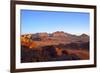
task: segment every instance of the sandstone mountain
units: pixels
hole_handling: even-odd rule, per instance
[[[62,31],[59,31],[51,33],[42,32],[44,33],[26,34],[21,35],[21,62],[37,62],[52,61],[57,61],[72,60],[84,60],[89,59],[89,36],[85,34],[79,35],[79,36],[68,33]]]
[[[64,44],[77,43],[82,43],[89,42],[89,36],[85,34],[79,35],[81,36],[74,35],[67,33],[66,33],[62,31],[61,32],[59,31],[52,33],[45,33],[47,32],[42,33],[28,34],[23,35],[22,38],[23,36],[29,39],[37,44],[37,46],[42,46],[55,45]]]

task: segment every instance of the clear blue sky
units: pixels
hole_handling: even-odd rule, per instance
[[[51,33],[57,31],[63,31],[65,32],[77,34],[78,33],[89,33],[89,18],[90,20],[89,15],[90,17],[89,13],[71,12],[58,12],[48,11],[44,11],[28,10],[21,10],[21,34],[29,33],[33,33],[46,32]]]

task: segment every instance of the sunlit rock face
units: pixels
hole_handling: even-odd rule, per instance
[[[62,36],[68,36],[62,31],[58,31],[51,34],[53,34],[53,37]]]

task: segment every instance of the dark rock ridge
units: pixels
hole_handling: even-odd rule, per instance
[[[25,62],[23,63],[28,62],[40,62],[53,61],[58,61],[71,60],[79,60],[82,58],[77,55],[73,54],[68,54],[66,50],[61,50],[61,55],[58,55],[56,50],[54,46],[46,46],[42,47],[39,49],[28,49],[24,46],[21,46],[22,49],[20,50],[22,51],[21,54],[21,61],[22,63]]]

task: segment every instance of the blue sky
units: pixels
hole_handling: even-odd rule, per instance
[[[21,10],[21,34],[29,33],[33,33],[46,32],[51,33],[57,31],[62,31],[74,34],[80,34],[85,33],[89,34],[89,18],[90,20],[89,15],[90,17],[89,13],[71,12],[62,12],[48,11],[44,11],[28,10]]]

